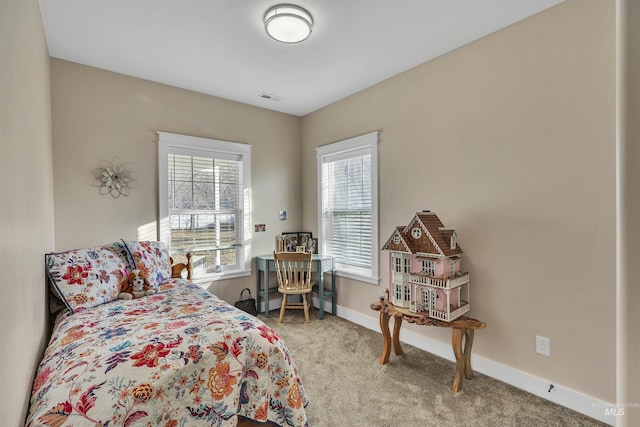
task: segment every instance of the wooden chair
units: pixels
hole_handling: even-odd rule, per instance
[[[287,308],[294,309],[303,309],[305,315],[306,323],[309,323],[309,309],[312,305],[311,297],[307,302],[307,295],[310,295],[312,288],[311,274],[312,266],[312,253],[296,252],[274,252],[274,259],[279,287],[278,290],[282,295],[282,302],[279,319],[281,324]],[[287,303],[287,295],[301,295],[303,302]]]

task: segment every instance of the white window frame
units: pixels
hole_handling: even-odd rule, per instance
[[[427,311],[431,306],[431,291],[427,288],[423,286],[424,287],[421,287],[420,297],[422,306],[424,311]]]
[[[379,133],[377,131],[323,146],[317,148],[318,214],[319,246],[322,250],[322,255],[331,256],[328,247],[325,231],[324,219],[322,166],[326,162],[361,156],[365,154],[371,154],[371,211],[372,251],[371,268],[365,268],[338,262],[335,263],[336,275],[378,285],[380,281],[379,277],[378,208],[378,149]]]
[[[251,145],[164,132],[158,132],[158,169],[159,191],[159,220],[158,237],[160,241],[164,242],[171,253],[170,242],[170,236],[168,186],[168,154],[185,150],[204,152],[215,157],[216,153],[220,156],[240,156],[243,164],[242,171],[242,178],[243,218],[236,220],[236,227],[240,226],[238,232],[238,239],[243,247],[237,253],[238,258],[237,268],[216,273],[210,273],[194,278],[194,282],[201,283],[247,276],[251,275],[251,232],[250,228],[251,218]]]
[[[402,261],[403,257],[398,254],[393,254],[392,257],[394,260],[394,269],[396,273],[402,273]]]
[[[406,274],[410,274],[411,272],[411,258],[408,256],[404,256],[403,259],[403,272]]]
[[[406,303],[410,303],[411,301],[411,287],[409,284],[405,284],[404,286],[403,293],[403,301]]]
[[[422,273],[432,277],[436,276],[435,275],[435,270],[436,262],[433,260],[426,259],[422,259],[421,261],[422,267]]]
[[[402,283],[394,283],[394,299],[398,305],[401,301],[402,301],[404,289],[404,284]]]

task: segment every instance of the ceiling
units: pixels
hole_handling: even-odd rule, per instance
[[[263,16],[269,7],[278,4],[278,0],[39,0],[50,56],[294,115],[302,116],[555,5],[565,0],[290,0],[309,11],[314,20],[313,32],[307,40],[298,44],[282,44],[268,37],[264,30]],[[261,94],[271,95],[272,99],[265,99]]]

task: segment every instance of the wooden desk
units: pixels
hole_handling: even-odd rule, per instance
[[[324,302],[325,298],[332,298],[332,313],[335,317],[337,309],[336,296],[337,296],[334,266],[333,258],[331,257],[314,254],[312,257],[312,272],[319,272],[319,277],[318,284],[313,286],[313,291],[318,293],[319,297],[319,319],[324,319]],[[273,255],[256,256],[256,266],[258,271],[256,277],[256,300],[259,313],[261,298],[264,299],[265,308],[264,313],[265,317],[269,317],[269,294],[277,291],[277,287],[269,287],[269,273],[276,271]],[[331,272],[331,289],[324,289],[324,272]],[[261,286],[261,277],[263,278],[262,282],[265,286]]]
[[[456,370],[452,388],[455,393],[462,389],[463,379],[473,379],[473,373],[470,359],[475,329],[485,329],[486,323],[464,316],[458,318],[450,322],[446,322],[424,316],[409,314],[401,311],[386,299],[381,301],[375,301],[370,306],[372,310],[380,311],[380,325],[384,340],[384,345],[380,363],[385,364],[389,361],[391,346],[393,345],[395,355],[403,355],[399,340],[400,330],[403,320],[419,325],[452,328],[452,344],[456,362]],[[389,326],[390,317],[394,317],[394,326],[393,339],[391,336]],[[464,348],[462,341],[465,337]]]

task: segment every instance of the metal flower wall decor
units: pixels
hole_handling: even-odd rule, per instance
[[[115,157],[111,162],[100,160],[98,168],[91,171],[94,177],[93,185],[100,188],[100,195],[110,194],[113,198],[117,198],[121,196],[129,196],[131,188],[138,188],[136,180],[140,175],[132,170],[133,164],[132,162],[123,163],[119,157]]]

